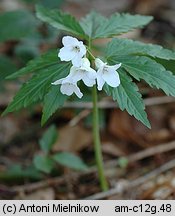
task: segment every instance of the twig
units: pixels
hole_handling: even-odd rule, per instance
[[[160,174],[169,170],[175,168],[175,159],[174,159],[170,161],[156,169],[155,169],[147,174],[137,179],[130,182],[128,181],[122,189],[120,187],[120,189],[116,187],[117,188],[113,188],[105,192],[98,193],[94,195],[90,196],[84,199],[93,200],[97,200],[106,198],[123,192],[128,189],[131,188],[138,186],[153,178],[154,178]]]
[[[25,193],[36,191],[36,190],[44,188],[50,186],[55,186],[55,185],[63,183],[68,176],[70,177],[70,173],[69,175],[65,175],[62,177],[57,177],[48,179],[38,182],[30,184],[20,186],[16,186],[12,188],[13,190],[14,191],[19,193],[22,192],[27,192]]]
[[[162,96],[160,97],[154,97],[145,99],[144,102],[146,106],[150,106],[162,104],[166,104],[170,103],[175,102],[175,99],[172,97],[166,96]],[[90,102],[66,102],[64,106],[66,108],[82,108],[91,109],[93,108],[93,104]],[[106,109],[117,108],[118,106],[116,102],[110,101],[109,100],[105,100],[98,103],[98,107],[102,109]]]
[[[170,151],[175,149],[175,141],[174,141],[167,143],[163,143],[163,144],[152,147],[149,148],[142,151],[138,152],[126,157],[126,159],[128,160],[128,164],[129,163],[136,161],[141,160],[148,157],[153,156],[156,154],[158,154]],[[112,166],[116,166],[118,165],[118,161],[116,160],[112,160],[106,163],[107,168],[108,167]]]
[[[84,110],[77,115],[69,122],[69,126],[72,127],[76,125],[83,119],[88,116],[91,112],[92,111],[86,109]]]
[[[130,162],[140,160],[144,158],[152,156],[156,154],[160,154],[161,153],[170,151],[175,149],[175,141],[171,141],[173,142],[166,143],[152,147],[149,148],[134,154],[130,156],[129,155],[129,160]]]
[[[73,172],[70,174],[65,175],[61,177],[57,177],[49,179],[34,183],[21,186],[17,186],[12,188],[14,191],[19,192],[29,192],[34,191],[40,188],[44,188],[50,186],[54,186],[63,183],[65,180],[65,178],[70,178],[74,179],[75,178],[80,177],[86,174],[91,174],[97,171],[95,166],[94,166],[89,169],[80,173],[74,172]],[[153,147],[150,148],[131,155],[125,158],[129,161],[127,162],[130,163],[139,160],[158,154],[169,151],[175,149],[175,141],[173,141],[169,143],[166,143]],[[118,160],[113,160],[105,163],[105,167],[106,169],[109,167],[114,167],[118,165]]]

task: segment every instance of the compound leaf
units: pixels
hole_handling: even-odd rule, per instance
[[[124,33],[128,32],[137,28],[141,28],[148,24],[153,18],[154,17],[148,16],[137,15],[123,14],[119,14],[117,13],[113,15],[108,19],[105,20],[107,21],[102,22],[100,26],[97,27],[95,34],[93,38],[101,38],[110,37]]]
[[[106,51],[106,55],[109,59],[112,57],[118,58],[118,56],[125,55],[143,55],[150,56],[154,58],[156,57],[162,59],[171,60],[169,59],[175,60],[175,52],[164,48],[158,45],[149,44],[141,43],[143,42],[134,41],[129,39],[125,39],[115,38],[117,39],[113,39],[110,43],[108,43]]]
[[[41,123],[42,125],[46,123],[46,122],[58,108],[62,107],[64,103],[68,97],[69,96],[63,95],[60,91],[60,87],[56,86],[52,86],[50,89],[50,90],[46,95],[44,99],[43,112]]]
[[[166,71],[166,70],[162,65],[151,59],[147,57],[141,56],[125,56],[121,57],[116,58],[118,59],[113,58],[111,59],[113,63],[120,62],[122,63],[122,67],[124,67],[126,71],[128,71],[134,78],[138,80],[142,79],[146,82],[152,87],[156,87],[157,89],[161,89],[168,95],[175,96],[175,77],[170,71]]]
[[[119,72],[121,83],[118,88],[113,88],[109,86],[106,83],[105,88],[105,90],[108,95],[113,96],[111,97],[115,100],[113,101],[117,101],[119,106],[122,111],[126,109],[126,110],[129,114],[134,116],[136,119],[140,121],[149,128],[151,127],[149,122],[147,118],[147,115],[145,111],[145,107],[143,102],[141,94],[138,92],[138,88],[137,86],[132,80],[125,72],[124,70],[120,69]]]
[[[78,21],[72,16],[68,14],[64,13],[59,10],[56,9],[52,10],[46,8],[40,5],[39,4],[36,8],[36,13],[37,17],[43,21],[48,23],[54,27],[60,30],[64,31],[80,36],[84,37],[84,32]]]

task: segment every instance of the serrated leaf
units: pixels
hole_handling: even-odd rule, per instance
[[[7,108],[4,112],[3,115],[7,114],[7,113],[15,111],[28,106],[43,99],[43,98],[48,92],[51,87],[51,83],[56,80],[65,77],[69,72],[70,68],[70,64],[68,63],[59,63],[61,64],[51,66],[47,68],[43,69],[32,77],[27,83],[23,84],[23,85]]]
[[[96,34],[96,32],[99,26],[100,27],[107,19],[98,13],[94,11],[93,11],[90,13],[80,21],[80,25],[81,25],[83,29],[86,34],[87,35],[91,38],[94,38]]]
[[[65,152],[61,152],[63,153],[58,153],[53,156],[53,160],[54,160],[60,164],[67,167],[78,170],[85,170],[87,167],[85,163],[77,156],[71,153]]]
[[[14,79],[18,77],[29,73],[36,72],[40,70],[44,69],[53,65],[57,65],[62,62],[60,62],[57,55],[58,51],[54,50],[50,51],[41,55],[41,56],[35,59],[28,62],[26,66],[26,67],[23,68],[14,73],[7,77],[7,79]]]
[[[117,58],[118,56],[125,55],[147,55],[152,57],[155,58],[155,57],[168,60],[173,59],[175,59],[175,52],[164,48],[158,45],[148,44],[146,44],[141,42],[135,41],[129,39],[125,39],[115,38],[109,43],[108,43],[106,51],[106,55],[108,58],[109,59],[113,57]]]
[[[166,68],[166,70],[172,71],[174,75],[175,73],[175,60],[168,60],[157,58],[156,57],[155,61],[162,65]]]
[[[153,18],[154,17],[148,16],[135,15],[125,14],[117,14],[119,13],[112,15],[111,17],[102,23],[101,24],[96,30],[96,32],[93,38],[101,38],[110,37],[131,31],[137,28],[141,28],[148,24]]]
[[[63,95],[60,91],[60,87],[58,86],[52,86],[50,89],[50,90],[47,95],[46,95],[44,99],[43,112],[41,123],[43,126],[46,122],[58,108],[62,107],[64,103],[68,97],[67,95]]]
[[[114,101],[117,101],[119,106],[122,111],[126,109],[129,114],[133,116],[138,120],[140,121],[149,128],[151,128],[149,121],[148,121],[146,112],[143,110],[145,110],[145,106],[143,102],[141,94],[137,91],[139,90],[137,86],[132,80],[125,72],[124,70],[120,69],[119,72],[121,83],[118,88],[113,88],[107,85],[106,84],[104,90],[105,88],[106,93],[114,99]]]
[[[168,95],[175,96],[175,77],[170,71],[166,71],[166,69],[155,61],[147,57],[141,56],[124,56],[126,57],[121,57],[117,58],[117,62],[121,62],[123,67],[136,79],[138,80],[142,79],[146,81],[151,87],[156,87],[157,89],[161,89]],[[115,59],[113,58],[112,57],[111,62],[116,63]]]
[[[53,125],[51,125],[46,131],[43,135],[41,139],[39,141],[40,146],[43,151],[47,154],[49,153],[49,152],[52,148],[52,147],[55,143],[58,136],[58,133],[56,127]]]
[[[33,15],[30,12],[26,11],[18,10],[20,11],[14,11],[6,12],[0,15],[0,42],[3,42],[9,40],[17,40],[24,37],[31,35],[35,32],[36,32],[37,26],[37,21]]]
[[[54,166],[54,161],[50,158],[47,156],[36,155],[34,158],[33,162],[36,168],[41,171],[46,173],[50,173],[52,170]]]
[[[59,10],[50,10],[44,7],[38,5],[36,8],[36,13],[37,17],[43,21],[48,23],[54,27],[60,30],[64,31],[80,36],[84,37],[84,32],[78,21],[72,16],[68,14],[64,13]]]

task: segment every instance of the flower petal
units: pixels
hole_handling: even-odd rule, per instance
[[[90,67],[87,73],[87,77],[90,79],[96,79],[97,78],[97,74],[95,70],[91,68]]]
[[[82,93],[77,85],[74,85],[73,88],[74,93],[78,96],[76,97],[82,98],[83,94]]]
[[[115,70],[116,70],[121,67],[122,64],[121,63],[119,64],[114,65]]]
[[[68,76],[72,77],[76,75],[77,67],[73,66],[70,68],[70,72]]]
[[[72,60],[72,62],[73,66],[78,67],[80,67],[82,63],[82,59],[80,55],[76,54]]]
[[[120,68],[122,64],[121,63],[119,64],[114,65],[110,66],[106,66],[108,67],[110,71],[115,71]]]
[[[82,80],[86,86],[91,87],[96,83],[95,79],[90,79],[85,75],[82,79]]]
[[[115,71],[111,71],[113,72],[109,72],[103,73],[102,77],[106,82],[106,83],[112,87],[116,87],[120,85],[120,79],[119,74]]]
[[[69,76],[72,78],[73,82],[76,82],[82,79],[83,75],[84,75],[79,68],[72,66],[70,70],[70,72]]]
[[[81,68],[87,70],[85,69],[90,68],[90,61],[86,58],[82,58],[81,64]]]
[[[63,45],[66,47],[73,46],[71,47],[78,45],[79,43],[79,42],[76,38],[69,36],[64,36],[62,40]]]
[[[82,57],[86,54],[86,48],[82,41],[79,41],[79,43],[80,53]]]
[[[104,67],[105,64],[106,66],[106,63],[105,63],[98,58],[95,59],[95,64],[97,68],[98,69]]]
[[[73,89],[71,84],[65,84],[67,83],[63,84],[62,84],[60,89],[61,93],[69,96],[73,94],[74,90],[75,89]]]
[[[105,81],[102,77],[102,74],[100,68],[97,72],[97,82],[98,90],[101,91],[105,83]]]
[[[58,54],[58,56],[61,60],[62,61],[69,61],[73,59],[76,55],[76,53],[70,50],[65,47],[61,48]]]

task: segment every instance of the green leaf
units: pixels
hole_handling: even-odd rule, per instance
[[[54,166],[54,161],[50,158],[48,156],[44,156],[36,155],[34,158],[33,162],[35,167],[39,170],[48,174],[49,173],[51,172]]]
[[[10,166],[5,170],[0,172],[0,180],[2,181],[9,182],[13,182],[13,183],[15,182],[13,181],[22,182],[27,179],[34,180],[41,180],[43,176],[41,174],[34,166],[24,167],[24,168],[20,165],[18,164],[14,164]]]
[[[124,70],[120,69],[119,72],[121,83],[118,88],[113,88],[107,85],[105,85],[105,90],[108,95],[112,96],[112,98],[116,101],[117,101],[119,106],[122,111],[126,109],[129,114],[134,116],[134,117],[140,121],[149,128],[151,128],[150,124],[147,118],[147,115],[145,111],[145,107],[143,102],[141,94],[137,91],[139,90],[137,86],[132,80],[125,72]]]
[[[52,148],[52,147],[55,143],[58,136],[58,133],[56,127],[53,125],[49,127],[42,137],[39,142],[41,148],[47,155],[49,152]]]
[[[168,70],[173,72],[174,75],[175,73],[175,60],[168,60],[156,58],[155,60],[157,60],[155,61],[162,65]]]
[[[155,61],[147,57],[141,56],[124,56],[126,57],[121,57],[117,58],[117,62],[122,62],[122,67],[124,67],[134,78],[138,80],[142,79],[146,81],[151,87],[156,87],[157,89],[161,89],[168,95],[170,95],[175,96],[175,77],[170,71],[166,71],[166,69]],[[113,57],[113,61],[111,58],[111,63],[116,63],[115,59]]]
[[[36,8],[36,13],[37,17],[43,21],[48,23],[54,27],[60,30],[68,32],[79,36],[84,37],[84,32],[78,21],[72,16],[68,14],[64,13],[61,12],[61,11],[54,9],[56,10],[50,10],[41,6],[38,5]]]
[[[51,87],[51,83],[56,80],[65,77],[69,72],[70,68],[70,64],[68,63],[59,63],[61,64],[54,65],[47,68],[43,69],[33,76],[27,83],[23,84],[23,85],[7,108],[4,112],[3,115],[4,115],[10,112],[21,109],[21,108],[26,107],[43,99],[43,98],[48,92]]]
[[[18,77],[29,73],[36,72],[40,70],[44,69],[53,65],[59,65],[57,64],[61,63],[58,58],[58,54],[57,56],[58,51],[54,50],[45,53],[39,57],[35,59],[28,62],[27,66],[21,69],[7,77],[9,79],[14,79]]]
[[[53,160],[54,160],[60,164],[67,167],[78,170],[85,170],[87,167],[85,163],[77,156],[73,154],[67,152],[64,152],[56,154],[53,156]]]
[[[105,21],[96,29],[95,34],[93,38],[100,38],[111,37],[117,35],[128,32],[137,28],[141,28],[148,24],[153,18],[150,16],[133,15],[127,14],[117,14],[119,13],[112,15],[110,18]]]
[[[24,11],[20,10],[22,11],[14,11],[6,12],[0,15],[0,42],[3,42],[9,40],[17,40],[19,39],[33,34],[36,30],[38,23],[34,16],[29,12],[28,11]]]
[[[85,17],[80,21],[80,25],[81,25],[83,29],[86,34],[87,35],[91,38],[94,38],[96,34],[97,29],[104,23],[107,19],[98,13],[94,11],[93,11]]]
[[[5,56],[0,56],[0,81],[3,81],[7,76],[11,74],[16,70],[16,65],[10,60],[11,59]]]
[[[113,57],[117,58],[122,55],[147,55],[152,57],[155,58],[155,57],[168,60],[173,59],[175,59],[175,52],[164,48],[158,45],[149,44],[141,43],[143,42],[134,41],[129,39],[125,39],[115,38],[117,39],[113,39],[107,46],[106,53],[107,58],[109,59]]]
[[[67,100],[68,96],[64,95],[60,92],[60,87],[58,86],[52,86],[50,89],[50,90],[46,96],[45,95],[44,102],[43,113],[41,123],[43,126],[46,122],[58,108],[62,107],[65,101]]]

